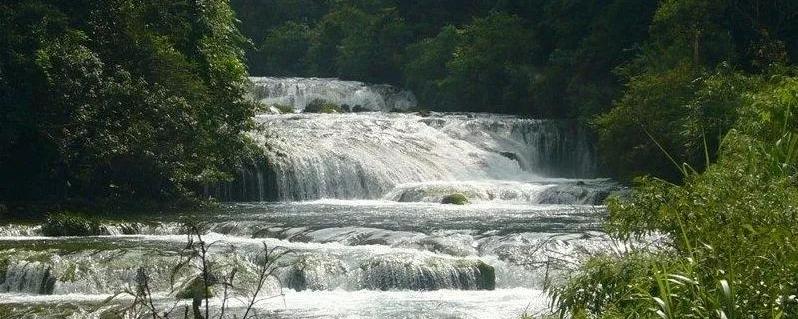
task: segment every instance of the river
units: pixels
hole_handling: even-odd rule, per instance
[[[202,225],[201,236],[210,244],[210,259],[221,269],[240,268],[243,274],[256,269],[263,246],[288,252],[276,261],[275,278],[268,280],[263,296],[272,296],[255,305],[258,315],[281,318],[512,318],[545,312],[549,301],[542,288],[573,269],[584,255],[614,248],[599,227],[605,214],[602,199],[619,188],[610,180],[597,177],[596,159],[588,133],[572,121],[540,120],[490,114],[405,112],[418,104],[411,93],[388,86],[370,86],[358,82],[327,79],[254,78],[250,97],[270,104],[279,103],[299,112],[317,97],[362,112],[338,114],[259,114],[255,119],[259,129],[249,133],[266,154],[243,166],[235,182],[207,186],[204,193],[225,202],[217,209],[190,214],[190,222]],[[0,311],[34,318],[101,317],[133,301],[124,295],[105,303],[105,299],[126,289],[133,291],[141,268],[150,275],[155,304],[181,318],[184,302],[175,299],[174,278],[190,278],[197,275],[189,270],[174,272],[186,243],[185,217],[152,213],[104,223],[98,235],[78,237],[46,237],[40,225],[0,225]],[[445,197],[459,193],[468,199],[467,205],[441,204]],[[245,291],[256,283],[242,274],[236,285]],[[243,311],[244,301],[231,300],[231,312]],[[221,307],[221,296],[211,298],[212,311]]]

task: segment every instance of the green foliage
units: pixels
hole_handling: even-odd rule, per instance
[[[406,53],[406,62],[403,67],[405,85],[426,102],[435,105],[453,105],[452,95],[443,92],[439,82],[447,76],[446,64],[452,57],[455,49],[460,42],[460,32],[454,26],[445,26],[437,36],[425,39],[409,46]]]
[[[347,79],[354,79],[371,82],[397,82],[399,78],[399,66],[403,48],[409,41],[410,34],[402,18],[391,7],[377,8],[366,5],[359,5],[342,2],[332,8],[330,12],[320,19],[313,30],[313,37],[306,56],[308,73],[315,76],[335,76]]]
[[[579,273],[571,277],[565,285],[552,287],[549,292],[552,296],[552,304],[557,312],[571,314],[576,318],[645,318],[649,304],[633,302],[643,294],[652,291],[651,279],[655,273],[658,261],[665,257],[640,253],[636,253],[620,258],[616,256],[606,255],[595,256],[584,263]]]
[[[306,106],[303,112],[308,113],[343,113],[344,111],[340,106],[332,102],[324,100],[318,99],[314,99]]]
[[[603,114],[596,120],[603,157],[611,173],[629,181],[634,176],[649,174],[672,181],[679,181],[685,175],[681,172],[684,163],[699,171],[714,158],[722,138],[734,122],[745,92],[754,88],[767,76],[780,73],[779,67],[798,55],[798,41],[786,34],[796,31],[798,5],[778,2],[695,0],[665,1],[659,4],[650,23],[650,34],[637,56],[622,65],[616,71],[628,81],[623,95],[615,101],[612,110]],[[661,149],[668,153],[672,159],[667,158]]]
[[[524,62],[533,53],[534,47],[516,45],[520,43],[534,43],[532,36],[517,16],[498,13],[484,18],[477,18],[469,25],[458,31],[460,41],[446,63],[447,75],[438,81],[438,87],[444,94],[448,94],[451,105],[443,104],[447,109],[507,113],[512,113],[512,109],[524,104],[527,97],[525,87],[514,87],[512,86],[531,82],[532,71]]]
[[[8,258],[6,257],[2,257],[4,258],[0,258],[0,284],[4,283],[5,282],[9,264],[10,262]]]
[[[445,196],[441,199],[441,203],[444,204],[464,205],[469,203],[469,202],[466,196],[462,194],[456,193],[458,194],[453,194]]]
[[[798,302],[794,297],[798,287],[798,230],[794,226],[798,221],[798,198],[796,142],[792,138],[798,131],[795,109],[798,104],[798,79],[791,70],[781,70],[788,76],[775,76],[764,82],[755,79],[756,88],[742,94],[737,120],[723,139],[718,160],[700,174],[687,170],[683,185],[675,185],[656,178],[641,178],[629,199],[614,198],[608,202],[609,218],[606,229],[616,238],[629,239],[653,233],[665,234],[672,241],[667,249],[641,259],[635,254],[619,257],[610,262],[600,257],[587,263],[579,274],[563,287],[554,290],[561,313],[583,314],[589,317],[600,317],[607,313],[619,313],[614,317],[671,318],[788,318],[798,316]],[[631,265],[642,271],[612,270],[614,265]],[[626,288],[603,288],[609,285]]]
[[[645,36],[644,32],[629,30],[644,30],[654,6],[645,2],[615,1],[609,4],[581,3],[558,1],[544,1],[543,10],[530,8],[508,12],[496,11],[484,17],[473,18],[472,23],[459,27],[445,26],[437,36],[423,39],[407,48],[404,67],[404,83],[418,95],[421,102],[438,110],[459,110],[525,114],[541,117],[588,117],[605,109],[620,87],[620,82],[612,72],[615,67],[632,56],[629,49]]]
[[[722,137],[732,126],[737,116],[737,112],[743,102],[743,94],[758,83],[758,79],[727,68],[720,68],[713,73],[693,70],[689,65],[683,65],[658,73],[646,73],[632,77],[623,97],[617,101],[613,109],[597,118],[594,122],[598,131],[600,148],[603,152],[604,160],[611,172],[624,179],[649,174],[670,180],[679,180],[682,176],[680,169],[683,163],[700,170],[706,165],[707,156],[714,159]],[[669,160],[669,155],[676,164]]]
[[[290,21],[269,31],[261,43],[259,52],[258,61],[262,61],[263,65],[260,69],[263,74],[279,76],[294,75],[303,74],[306,67],[304,57],[311,44],[310,42],[312,34],[308,25]]]
[[[646,35],[647,26],[654,11],[654,1],[617,0],[604,2],[552,0],[534,1],[514,1],[437,2],[384,0],[362,1],[321,1],[310,4],[301,2],[292,7],[288,1],[275,0],[258,2],[240,0],[233,3],[242,16],[244,28],[257,43],[258,51],[249,53],[249,63],[256,74],[335,77],[373,82],[403,84],[414,90],[422,104],[431,106],[434,110],[485,111],[557,117],[587,117],[606,109],[620,88],[620,80],[611,70],[634,56],[634,48]],[[307,12],[295,12],[299,6],[307,6]],[[298,52],[307,47],[305,54]]]
[[[4,106],[0,114],[0,176],[5,182],[0,189],[0,199],[12,201],[42,200],[91,202],[97,204],[121,205],[125,202],[191,198],[193,189],[203,183],[224,178],[245,148],[246,141],[241,133],[249,128],[254,107],[242,98],[247,80],[241,47],[245,41],[235,28],[235,16],[225,1],[205,1],[203,5],[156,0],[141,2],[121,0],[100,3],[41,1],[9,1],[0,6],[0,46],[7,50],[0,58],[0,97]]]
[[[87,236],[102,235],[106,234],[99,220],[85,215],[69,212],[58,213],[50,214],[42,225],[42,233],[47,236],[52,236],[56,237],[61,236]]]

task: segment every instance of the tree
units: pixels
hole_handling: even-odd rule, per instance
[[[279,76],[301,75],[305,73],[306,65],[304,58],[310,46],[310,41],[312,36],[310,28],[308,25],[290,21],[269,31],[261,43],[258,58],[264,64],[260,69],[263,74]]]
[[[235,28],[235,16],[225,1],[179,2],[156,0],[136,2],[130,0],[69,2],[42,1],[12,1],[0,6],[0,44],[6,49],[0,59],[0,90],[4,107],[0,114],[2,122],[0,176],[10,187],[0,189],[0,199],[9,201],[40,200],[125,204],[131,202],[190,199],[199,184],[223,178],[247,148],[242,132],[249,129],[254,107],[243,99],[247,78],[241,47],[245,40]]]

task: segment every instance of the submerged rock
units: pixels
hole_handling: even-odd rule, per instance
[[[291,288],[297,291],[310,290],[330,290],[338,287],[335,280],[347,276],[346,268],[340,260],[331,257],[311,256],[304,256],[295,262],[290,268],[283,280],[287,287]]]
[[[9,264],[9,260],[6,258],[0,258],[0,285],[2,285],[6,280],[6,276]]]
[[[573,184],[564,184],[549,188],[540,194],[538,201],[541,204],[570,204],[593,205],[600,205],[610,195],[613,190],[617,189],[617,186],[613,184],[599,184],[593,185],[580,181]]]
[[[453,260],[443,259],[421,260],[408,260],[394,257],[374,260],[361,266],[363,273],[363,288],[367,289],[384,290],[402,289],[421,290],[455,289],[474,290],[495,290],[495,271],[493,267],[479,260]]]

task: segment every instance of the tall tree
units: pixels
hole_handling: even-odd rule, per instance
[[[254,107],[243,99],[247,76],[241,46],[245,40],[237,30],[233,12],[224,0],[177,2],[162,0],[130,1],[40,1],[8,1],[0,6],[0,44],[4,49],[0,61],[0,90],[4,107],[0,113],[2,132],[0,143],[0,176],[4,181],[0,194],[1,200],[75,200],[112,203],[121,200],[144,200],[187,199],[200,183],[222,178],[246,148],[247,142],[241,133],[248,129]]]

